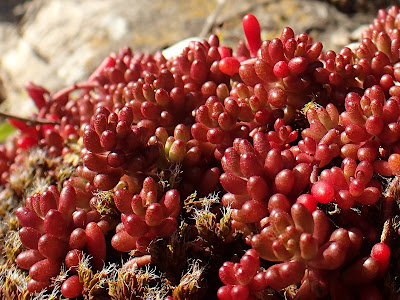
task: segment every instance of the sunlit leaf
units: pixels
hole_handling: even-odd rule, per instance
[[[11,134],[16,131],[16,128],[13,126],[8,122],[5,122],[0,124],[0,142],[2,142]]]

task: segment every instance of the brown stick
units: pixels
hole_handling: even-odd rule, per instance
[[[29,126],[42,125],[55,125],[59,124],[59,122],[46,120],[42,119],[33,119],[17,116],[13,115],[3,112],[0,111],[0,117],[4,117],[4,118],[17,120],[25,123]]]

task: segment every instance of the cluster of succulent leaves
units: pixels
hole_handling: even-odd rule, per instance
[[[388,10],[380,10],[376,19],[362,34],[361,42],[352,48],[345,47],[338,53],[327,50],[305,33],[295,35],[290,27],[285,28],[279,38],[261,41],[259,21],[252,15],[244,16],[243,23],[247,43],[240,42],[235,51],[222,45],[215,34],[207,40],[190,42],[177,56],[165,58],[160,51],[154,54],[134,53],[128,46],[108,56],[87,80],[54,93],[29,82],[25,88],[38,109],[28,119],[10,116],[9,122],[18,131],[0,146],[0,188],[1,248],[5,257],[0,259],[0,295],[2,299],[53,299],[72,298],[95,299],[284,299],[388,299],[398,291],[396,260],[399,256],[398,195],[400,168],[400,9],[394,6]]]

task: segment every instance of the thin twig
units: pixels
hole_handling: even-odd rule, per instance
[[[199,36],[202,37],[202,38],[207,36],[210,32],[215,23],[216,20],[218,16],[221,12],[227,0],[219,0],[217,4],[217,6],[211,15],[207,18],[205,23],[203,26]]]
[[[4,118],[17,120],[22,122],[26,123],[27,126],[44,125],[56,125],[60,123],[56,121],[52,121],[41,119],[31,119],[23,117],[21,117],[13,115],[3,112],[0,111],[0,117],[4,117]]]

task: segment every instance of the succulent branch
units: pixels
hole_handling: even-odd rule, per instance
[[[262,41],[260,25],[254,15],[246,15],[242,21],[247,42],[240,42],[235,50],[221,44],[218,36],[212,35],[206,40],[190,42],[182,52],[166,59],[161,52],[146,54],[125,47],[107,57],[87,80],[53,93],[30,82],[25,85],[38,111],[25,119],[0,112],[19,131],[0,146],[0,238],[5,257],[0,260],[0,295],[2,299],[53,299],[64,298],[103,299],[219,299],[224,300],[285,299],[388,299],[398,292],[399,226],[400,122],[400,9],[395,6],[379,12],[376,19],[363,33],[359,44],[353,49],[346,47],[337,53],[324,48],[307,33],[296,34],[287,26],[278,38]]]

